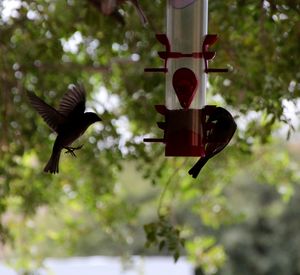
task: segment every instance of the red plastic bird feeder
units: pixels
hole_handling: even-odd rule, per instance
[[[165,144],[165,156],[205,156],[206,134],[208,125],[206,125],[207,117],[216,106],[206,106],[206,97],[207,77],[208,73],[217,72],[227,72],[227,69],[219,69],[209,68],[208,61],[215,57],[215,52],[209,51],[209,47],[217,41],[217,35],[211,35],[207,34],[208,17],[208,0],[167,0],[167,34],[156,34],[156,40],[165,47],[163,51],[158,52],[159,57],[164,61],[164,66],[160,68],[146,68],[144,72],[160,72],[165,74],[166,78],[166,82],[165,105],[155,105],[157,111],[166,118],[164,122],[158,122],[158,127],[164,130],[163,138],[145,138],[144,142],[161,142]]]

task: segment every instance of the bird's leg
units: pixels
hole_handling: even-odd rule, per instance
[[[76,150],[78,150],[82,148],[84,146],[82,145],[75,147],[65,147],[66,150],[68,150],[64,153],[69,153],[73,156],[76,157],[76,154],[73,152]]]
[[[66,154],[69,153],[73,156],[76,157],[76,153],[75,155],[73,148],[69,147],[65,147],[65,149],[68,151],[65,151]]]

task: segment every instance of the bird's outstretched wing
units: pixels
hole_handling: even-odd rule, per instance
[[[83,114],[85,110],[85,106],[86,96],[84,87],[81,85],[72,85],[69,89],[65,94],[60,102],[59,109],[58,107],[58,112],[67,117],[81,115]]]
[[[57,132],[58,130],[59,125],[65,121],[65,117],[55,109],[46,103],[32,92],[27,91],[27,95],[31,104],[37,111],[40,114],[44,120],[53,131]]]

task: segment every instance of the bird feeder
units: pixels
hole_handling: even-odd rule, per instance
[[[208,18],[208,0],[167,0],[167,34],[156,34],[156,39],[165,48],[157,53],[163,62],[163,66],[159,68],[146,68],[144,72],[164,73],[166,80],[165,104],[155,106],[157,112],[164,116],[165,121],[157,123],[158,127],[162,129],[164,133],[162,138],[145,138],[144,142],[161,142],[165,144],[165,156],[198,156],[205,157],[206,154],[205,149],[207,141],[207,133],[211,125],[207,124],[208,116],[217,106],[206,105],[206,99],[207,77],[208,73],[223,72],[227,72],[227,69],[223,69],[209,68],[209,61],[215,57],[215,52],[209,50],[210,46],[214,44],[217,40],[217,35],[207,34]]]

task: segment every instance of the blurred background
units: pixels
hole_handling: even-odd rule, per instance
[[[234,116],[239,128],[230,145],[204,167],[196,180],[186,173],[198,159],[192,158],[165,158],[163,144],[143,144],[143,137],[163,135],[155,123],[161,119],[152,106],[164,103],[164,76],[160,74],[144,74],[144,67],[162,67],[162,62],[156,54],[161,48],[154,35],[165,32],[165,0],[144,0],[139,2],[149,22],[145,27],[131,1],[117,1],[112,10],[107,10],[105,0],[0,0],[0,243],[1,275],[8,266],[13,274],[68,274],[66,270],[59,272],[57,266],[69,266],[74,275],[74,260],[77,271],[83,269],[86,274],[148,274],[145,266],[154,264],[152,274],[179,274],[264,275],[300,275],[300,187],[300,137],[299,133],[300,55],[300,2],[288,0],[248,0],[209,1],[209,33],[217,33],[220,39],[213,48],[217,53],[213,67],[230,67],[230,73],[210,75],[207,104],[215,104],[227,108]],[[43,169],[50,155],[55,136],[30,105],[25,92],[32,91],[52,106],[57,106],[70,83],[82,82],[87,90],[87,107],[100,115],[103,121],[89,128],[76,144],[85,146],[77,153],[77,158],[62,153],[59,175],[44,174]],[[97,270],[87,269],[91,265]]]

